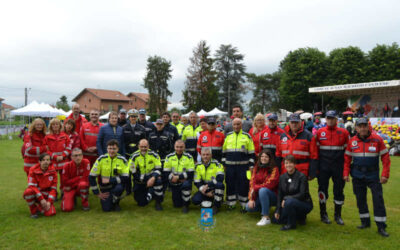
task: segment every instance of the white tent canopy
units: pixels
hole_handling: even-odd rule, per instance
[[[107,113],[99,117],[100,120],[108,120],[108,119],[110,112]]]
[[[307,113],[302,113],[300,116],[300,117],[302,120],[306,120],[312,117],[312,115],[313,114],[309,113],[305,112]]]
[[[229,113],[227,112],[222,111],[217,108],[215,108],[207,113],[209,114],[207,115],[212,116],[219,116],[226,115]]]
[[[196,114],[199,116],[209,116],[209,113],[202,109]]]
[[[50,106],[50,105],[43,103],[39,103],[35,101],[32,101],[31,103],[26,106],[22,108],[11,111],[11,115],[14,116],[18,116],[16,115],[23,116],[30,116],[49,117],[55,117],[59,115],[65,115],[65,113],[64,112]]]

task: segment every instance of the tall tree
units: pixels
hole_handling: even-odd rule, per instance
[[[216,73],[213,69],[213,60],[210,55],[210,48],[203,39],[193,50],[193,55],[190,59],[191,64],[188,69],[187,78],[185,82],[185,89],[182,91],[183,95],[183,103],[187,110],[199,110],[201,109],[210,110],[220,105],[218,98],[218,91],[216,85],[214,84],[216,79]]]
[[[321,110],[321,95],[309,94],[308,91],[308,87],[324,86],[326,78],[328,74],[328,62],[325,53],[320,51],[316,48],[301,48],[294,51],[289,52],[287,56],[280,62],[281,78],[281,85],[279,89],[282,107],[288,110],[294,111],[299,109],[308,110],[318,109]]]
[[[246,67],[242,62],[245,56],[239,53],[238,54],[238,49],[229,44],[230,45],[221,45],[216,52],[215,57],[215,68],[217,72],[217,85],[219,89],[219,95],[221,103],[221,108],[231,113],[231,107],[235,104],[242,102],[241,96],[245,93],[244,81],[245,83],[245,71]]]
[[[393,43],[392,45],[378,45],[370,51],[368,53],[368,59],[369,65],[368,69],[369,75],[368,74],[369,81],[380,81],[389,80],[400,79],[400,49],[397,43]]]
[[[278,108],[279,98],[279,94],[278,90],[280,82],[280,72],[275,72],[272,74],[268,74],[258,75],[251,73],[246,75],[247,77],[247,81],[251,84],[250,87],[253,93],[253,97],[249,104],[250,109],[253,115],[254,115],[260,112],[264,114],[267,111],[276,111],[279,107]]]
[[[168,103],[168,97],[172,95],[168,88],[168,82],[172,76],[171,62],[161,57],[157,56],[150,57],[147,60],[147,72],[145,77],[143,86],[148,90],[149,94],[149,113],[156,113],[161,114],[166,111]]]
[[[64,95],[63,94],[60,98],[60,100],[56,102],[56,107],[59,109],[63,109],[64,111],[68,111],[70,110],[70,106],[69,108],[67,97]]]
[[[358,83],[368,81],[366,76],[367,72],[367,59],[365,53],[359,48],[350,46],[345,48],[339,48],[332,50],[329,54],[328,60],[329,66],[329,71],[326,83],[326,85],[337,85],[354,83]],[[344,110],[346,107],[347,103],[345,98],[337,98],[326,96],[323,103],[329,104],[329,109]]]

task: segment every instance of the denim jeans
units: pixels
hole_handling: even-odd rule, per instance
[[[285,223],[292,226],[296,226],[296,221],[299,220],[303,220],[305,219],[307,214],[310,213],[313,208],[313,204],[310,202],[301,201],[294,198],[288,198],[290,199],[286,199],[284,204],[284,208],[282,208],[281,217],[280,219],[281,223]]]
[[[255,202],[255,207],[251,209],[248,206],[248,202],[245,209],[249,212],[256,212],[261,211],[262,216],[268,216],[269,212],[270,206],[275,206],[277,201],[277,198],[275,193],[267,188],[261,188],[258,192],[258,197],[256,201]]]

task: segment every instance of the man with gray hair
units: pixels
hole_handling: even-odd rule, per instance
[[[201,205],[201,207],[206,208],[213,207],[213,214],[216,214],[222,203],[225,186],[224,185],[224,169],[222,165],[217,160],[212,159],[212,155],[211,148],[207,147],[201,148],[201,162],[196,164],[195,171],[194,179],[194,183],[199,191],[193,196],[192,200],[193,204],[197,205]]]

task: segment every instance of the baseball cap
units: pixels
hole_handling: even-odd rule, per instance
[[[294,114],[291,114],[289,118],[289,122],[299,122],[301,121],[300,116],[300,115],[296,113],[292,113]]]
[[[337,114],[335,110],[329,110],[328,112],[327,110],[326,117],[330,117],[337,118]]]
[[[139,114],[146,114],[146,110],[143,108],[139,110]]]
[[[360,117],[362,118],[358,118],[356,121],[356,125],[364,124],[368,124],[368,119],[365,117]]]
[[[156,124],[163,124],[164,123],[162,119],[157,119],[156,122]]]
[[[124,108],[120,109],[119,113],[125,113],[126,114],[127,113],[126,109],[122,109]]]
[[[278,120],[278,118],[277,114],[273,113],[271,114],[266,118],[269,120]]]
[[[216,124],[216,119],[212,117],[208,118],[207,123],[209,124],[213,124],[211,123]]]

